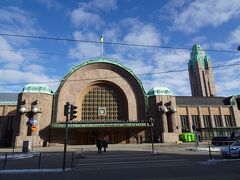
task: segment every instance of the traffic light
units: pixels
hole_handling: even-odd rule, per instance
[[[70,105],[70,120],[72,120],[76,118],[77,117],[76,113],[77,115],[77,109],[76,111],[77,107],[78,106]]]
[[[68,104],[64,105],[64,116],[68,116],[69,115],[70,105],[71,104],[66,103]]]

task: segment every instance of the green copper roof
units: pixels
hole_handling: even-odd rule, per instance
[[[239,98],[240,98],[240,94],[238,95],[233,95],[230,100],[230,104],[233,106],[237,106],[237,102],[236,99]]]
[[[203,50],[199,44],[194,44],[192,48],[191,54],[189,62],[189,65],[194,71],[195,65],[198,61],[199,62],[201,66],[201,68],[205,69],[208,61],[209,62],[210,62],[210,58],[206,55],[204,50]]]
[[[104,63],[113,64],[122,68],[129,72],[138,82],[141,88],[143,93],[146,94],[142,84],[141,80],[137,78],[137,77],[133,72],[132,70],[124,66],[118,62],[118,61],[106,58],[98,58],[90,60],[89,60],[81,64],[77,65],[71,69],[71,71],[66,74],[62,79],[60,84],[56,92],[57,95],[59,93],[61,88],[68,77],[71,76],[72,73],[84,66],[91,64],[100,63]]]
[[[28,85],[24,85],[26,86],[24,87],[22,92],[25,93],[42,93],[49,94],[53,94],[53,92],[47,85],[43,84],[26,84]]]
[[[151,89],[147,94],[149,96],[166,95],[174,96],[174,94],[172,90],[166,87],[155,87]]]

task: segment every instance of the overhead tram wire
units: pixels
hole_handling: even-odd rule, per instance
[[[102,43],[98,41],[82,40],[78,39],[62,38],[52,37],[36,36],[24,35],[14,34],[0,33],[0,36],[16,37],[21,38],[27,38],[36,39],[49,40],[62,41],[75,42],[90,43],[99,44]],[[141,47],[150,48],[170,49],[181,50],[192,50],[191,48],[183,47],[164,46],[159,46],[142,44],[128,43],[110,42],[104,42],[104,44],[114,45],[125,46]],[[239,51],[223,50],[208,49],[204,49],[204,51],[216,52],[221,53],[240,53]]]
[[[44,52],[37,51],[25,50],[20,50],[16,51],[19,52],[25,54],[25,53],[30,54],[37,54],[44,55],[59,56],[71,56],[71,55],[59,53]],[[0,49],[0,51],[4,51],[17,52],[13,50],[8,49]]]
[[[58,83],[62,81],[63,80],[57,80],[55,81],[51,81],[35,82],[18,83],[1,83],[0,86],[7,86],[16,85],[33,84],[43,84],[41,83],[49,84]],[[135,74],[136,76],[140,76],[155,75],[171,73],[176,73],[181,72],[188,71],[188,69],[180,69],[178,70],[172,70],[160,72],[147,73]],[[227,64],[222,65],[212,66],[213,69],[221,68],[222,67],[226,67],[239,66],[240,64],[240,63],[234,63],[236,64],[231,64],[225,65]],[[94,80],[98,80],[101,78],[84,78],[86,79],[81,79],[67,80],[64,82],[70,82],[81,81]],[[105,79],[119,78],[121,76],[113,76],[111,77],[105,77]],[[203,69],[205,68],[200,68]],[[102,77],[101,79],[103,79]]]

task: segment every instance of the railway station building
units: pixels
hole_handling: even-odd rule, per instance
[[[154,87],[148,92],[145,91],[140,79],[135,75],[133,71],[118,62],[105,58],[92,59],[74,67],[62,79],[55,93],[46,84],[28,84],[24,86],[22,92],[18,93],[0,93],[0,146],[22,146],[23,141],[28,141],[32,142],[33,146],[42,146],[58,144],[64,143],[64,133],[66,118],[64,115],[64,105],[69,102],[77,107],[77,117],[73,120],[69,121],[68,144],[94,144],[99,137],[109,136],[110,143],[140,143],[151,142],[152,134],[154,141],[167,142],[178,142],[180,133],[198,131],[202,138],[209,138],[209,131],[211,131],[211,135],[228,135],[233,131],[240,128],[240,94],[230,95],[227,97],[220,97],[216,96],[216,89],[210,59],[199,45],[195,44],[192,49],[188,66],[190,83],[192,92],[192,96],[178,96],[170,89],[166,87]]]

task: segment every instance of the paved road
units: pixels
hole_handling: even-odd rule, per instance
[[[240,180],[240,159],[229,159],[225,160],[220,156],[219,152],[213,152],[212,156],[214,160],[209,161],[209,155],[208,151],[191,151],[188,149],[194,149],[194,144],[155,144],[155,155],[151,155],[151,144],[145,144],[135,145],[131,144],[127,145],[109,145],[108,152],[97,155],[96,148],[94,145],[90,146],[69,146],[66,167],[70,169],[72,155],[71,151],[75,152],[72,170],[61,171],[62,165],[62,147],[39,148],[35,148],[36,152],[42,152],[41,170],[37,170],[38,162],[38,156],[29,159],[17,160],[12,160],[7,162],[7,169],[28,169],[20,173],[5,171],[0,171],[0,180],[22,179],[27,180],[42,180],[55,179],[59,180],[68,179],[91,179],[106,180],[111,179],[115,180],[136,179],[182,179],[186,180],[191,179],[202,179],[206,180],[211,179],[227,179]],[[3,152],[10,152],[12,149],[3,149]],[[3,160],[0,163],[0,170],[3,165]]]
[[[84,152],[75,157],[74,162],[74,168],[75,169],[63,172],[39,172],[33,173],[27,172],[19,174],[4,174],[0,173],[0,179],[2,180],[21,179],[28,180],[56,179],[60,180],[67,179],[99,179],[110,180],[139,179],[182,179],[186,180],[191,179],[202,179],[206,180],[211,179],[227,179],[240,180],[240,160],[236,159],[229,159],[225,160],[215,153],[214,158],[216,159],[208,162],[209,156],[205,153],[193,153],[195,152],[187,153],[162,153],[153,155],[148,151],[115,151],[117,150],[104,153],[101,155],[97,155],[95,151]],[[46,154],[51,157],[51,161],[59,161],[61,167],[60,159],[61,159],[58,153]],[[69,153],[68,160],[71,157]]]

